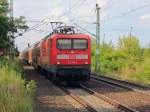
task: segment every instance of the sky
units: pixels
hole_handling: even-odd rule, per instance
[[[95,22],[96,20],[96,3],[98,3],[101,8],[100,14],[101,22],[100,24],[101,26],[100,30],[101,34],[101,41],[105,40],[104,41],[109,43],[111,40],[117,46],[118,38],[124,35],[129,35],[129,34],[131,27],[133,27],[132,34],[138,38],[142,47],[146,47],[150,42],[150,1],[148,0],[14,0],[14,16],[17,17],[21,16],[25,16],[27,21],[27,25],[30,27],[30,30],[25,33],[21,36],[16,38],[15,42],[18,47],[20,51],[22,51],[27,48],[28,42],[31,45],[39,41],[45,36],[50,33],[51,29],[50,23],[48,22],[55,21],[60,21],[73,25],[73,22],[74,23],[78,24],[94,34],[95,34],[96,30]],[[38,24],[38,28],[37,26],[36,29],[32,29],[32,27]],[[44,20],[41,24],[40,21],[44,19]]]

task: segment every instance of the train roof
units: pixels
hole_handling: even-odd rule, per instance
[[[52,35],[47,35],[46,37],[41,40],[41,41],[44,40],[48,39],[49,38],[62,38],[60,37],[66,38],[64,37],[69,38],[90,38],[90,36],[86,34],[50,34]]]
[[[85,38],[89,39],[91,37],[89,35],[85,34],[70,34],[72,35],[67,34],[63,35],[65,34],[54,34],[56,35],[52,35],[51,38]]]

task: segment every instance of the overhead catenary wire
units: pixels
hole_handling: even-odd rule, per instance
[[[36,31],[44,32],[44,30],[35,29],[43,25],[49,23],[44,21],[50,17],[46,17],[44,18],[40,21],[36,21],[32,20],[26,21],[29,22],[36,22],[38,23],[34,25],[29,28],[26,32],[22,33],[23,34],[27,33],[27,32],[35,30]],[[75,6],[75,7],[70,8],[72,9],[77,8],[81,6],[83,3],[87,1],[88,0],[82,0],[84,1],[80,2],[80,4]],[[66,15],[68,13],[67,11]],[[45,32],[48,33],[48,31]],[[63,14],[63,16],[64,16],[64,15]],[[59,18],[60,18],[60,17],[59,16]]]
[[[38,23],[31,27],[32,30],[34,28],[40,26],[41,23],[45,22],[46,19],[49,19],[49,17],[46,17],[44,18]],[[60,0],[58,4],[59,5],[61,5],[62,1],[63,0]]]
[[[30,28],[26,31],[21,34],[24,35],[24,34],[29,32],[30,31],[36,30],[37,32],[37,29],[35,28],[39,28],[38,27],[43,25],[48,23],[46,22],[44,22],[44,23],[36,25],[36,27],[35,26]]]
[[[150,5],[150,3],[146,5],[147,4],[145,4],[136,8],[134,8],[117,16],[113,17],[111,18],[113,19],[109,18],[111,19],[107,18],[109,19],[105,21],[111,21],[116,20],[125,16],[127,16],[127,15],[132,13],[138,10],[146,7]],[[32,20],[34,21],[31,20],[27,22],[37,22],[37,24],[36,24],[30,28],[29,29],[28,31],[33,31],[33,30],[37,31],[42,32],[42,29],[41,31],[38,29],[36,28],[48,23],[48,21],[44,21],[49,18],[50,17],[47,17],[43,19],[46,19],[44,20],[42,19],[41,21],[36,21]],[[84,31],[88,33],[94,37],[95,37],[95,34],[87,30],[87,29],[80,25],[76,23],[75,23],[77,27]],[[92,24],[90,25],[94,24],[94,25],[97,23],[89,21],[83,21],[85,20],[82,21],[78,20],[80,21],[75,21],[83,24]],[[65,13],[67,13],[66,11]],[[102,21],[104,21],[103,19]],[[44,30],[43,31],[44,33]]]
[[[40,26],[44,25],[46,23],[44,21],[50,17],[47,17],[45,18],[40,21],[29,21],[32,22],[39,22],[39,23],[31,27],[28,31],[31,30],[35,29]],[[96,24],[93,22],[87,22],[81,21],[82,23],[91,24]],[[80,4],[84,3],[85,1],[86,0],[82,1],[81,0]],[[71,9],[78,8],[76,6]],[[80,6],[79,4],[78,7]],[[81,27],[80,26],[80,28],[81,28]],[[82,27],[82,29],[83,29],[83,28]],[[84,30],[85,30],[85,29],[84,28]]]
[[[148,3],[147,3],[138,7],[132,9],[126,12],[122,13],[119,15],[111,18],[107,20],[107,22],[110,21],[116,20],[128,15],[139,10],[144,8],[150,6],[150,2]],[[104,21],[106,20],[101,20]]]
[[[127,11],[116,16],[110,18],[106,20],[101,20],[103,21],[107,21],[107,22],[116,20],[128,15],[139,10],[144,8],[150,6],[150,3],[146,3],[146,4],[140,6]],[[85,21],[81,20],[83,21],[79,20],[77,20],[81,23],[86,24],[97,24],[95,22]],[[73,18],[73,20],[74,20],[74,19]]]
[[[93,33],[87,30],[78,24],[77,23],[73,23],[73,24],[84,31],[88,33],[94,37],[96,37],[97,36]],[[94,39],[95,39],[96,38],[94,38]]]
[[[43,25],[49,22],[45,22],[46,19],[49,19],[49,17],[46,17],[41,20],[41,21],[34,21],[34,20],[31,20],[29,22],[39,22],[28,29],[26,32],[24,32],[23,34],[28,32],[34,29],[36,29],[38,27]],[[59,17],[60,18],[60,17]],[[27,22],[28,22],[28,21]]]
[[[87,0],[84,0],[80,2],[76,7],[74,6],[75,7],[71,10],[75,9],[74,10],[79,8],[80,7],[84,5],[84,2],[85,4]]]
[[[107,21],[111,21],[118,18],[129,14],[137,10],[145,7],[150,5],[150,3],[146,4],[144,4],[144,5],[130,10],[130,11],[125,12],[115,17],[111,17],[113,18]],[[29,30],[32,29],[36,28],[44,24],[41,24],[47,19],[50,17],[47,17],[45,18],[40,21],[28,21],[31,22],[40,22],[30,28]],[[82,21],[81,22],[81,23],[90,24],[96,24],[94,22],[90,22],[84,21],[86,22]],[[83,1],[79,3],[82,4],[82,2],[85,2],[86,0]],[[71,9],[78,8],[76,6]],[[78,7],[79,7],[79,6],[78,5]]]
[[[38,22],[38,23],[29,28],[26,32],[23,33],[23,34],[33,30],[45,24],[45,20],[49,18],[50,17],[46,17],[40,21],[36,21],[32,20],[26,22]],[[77,8],[81,6],[81,4],[82,4],[86,2],[88,0],[84,0],[80,2],[80,4],[78,4],[71,8],[70,10],[74,10],[72,9]],[[61,16],[57,18],[60,18],[64,16],[67,15],[68,12],[65,13]]]
[[[26,22],[31,23],[29,22],[34,23],[38,23],[42,21],[34,20],[26,20]]]
[[[87,0],[82,0],[84,1],[78,2],[67,11],[58,17],[59,18],[61,18],[65,16],[70,14],[72,10],[78,9],[80,6],[84,4]],[[78,3],[79,3],[79,4],[78,5]]]
[[[43,18],[40,22],[39,20],[39,23],[35,24],[36,25],[30,26],[32,27],[28,29],[25,33],[26,33],[32,29],[34,29],[40,26],[45,24],[45,20],[50,18],[48,17]],[[60,3],[58,4],[61,4],[61,0]],[[33,22],[33,21],[32,20],[32,22]],[[37,21],[37,22],[38,22],[38,21]]]
[[[109,18],[111,19],[103,20],[100,21],[105,21],[103,22],[107,21],[108,22],[116,20],[128,15],[139,10],[144,8],[150,6],[150,3],[146,3],[146,4],[140,6],[132,9],[126,12],[120,14],[116,16]],[[79,20],[80,23],[87,24],[97,24],[95,22],[85,21],[81,20],[83,21]]]

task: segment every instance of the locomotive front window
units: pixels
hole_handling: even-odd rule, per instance
[[[85,39],[58,39],[57,42],[57,48],[61,50],[84,50],[88,48],[88,41]]]
[[[63,50],[68,49],[72,49],[72,44],[71,39],[58,39],[57,41],[57,45],[58,49],[62,49]]]
[[[88,44],[86,39],[73,39],[73,49],[81,49],[82,50],[87,49],[87,46]]]

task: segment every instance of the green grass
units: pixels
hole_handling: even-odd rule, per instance
[[[143,72],[145,71],[141,72],[128,74],[128,75],[124,73],[125,74],[121,74],[114,72],[110,72],[112,73],[108,72],[104,71],[106,72],[101,72],[97,73],[99,74],[110,77],[114,78],[128,81],[141,84],[144,85],[150,85],[150,74],[148,73]]]
[[[101,73],[101,75],[105,75],[109,77],[115,78],[123,80],[127,80],[128,81],[137,83],[145,85],[150,85],[150,58],[145,58],[145,60],[144,60],[138,64],[136,62],[132,63],[135,64],[134,67],[134,69],[129,67],[130,66],[122,67],[122,70],[120,71],[113,70],[109,68],[101,68],[101,72],[99,74]],[[113,66],[114,61],[113,63],[109,62],[108,64],[112,64]],[[130,62],[126,61],[125,63],[127,64]],[[103,64],[103,62],[100,63]],[[94,67],[95,66],[91,67],[94,68]],[[125,62],[121,62],[123,63]],[[94,69],[93,70],[94,72]]]
[[[33,112],[33,106],[32,97],[27,90],[25,84],[25,80],[23,79],[23,75],[22,70],[20,66],[18,61],[13,61],[15,62],[11,63],[6,59],[1,59],[0,62],[0,108],[1,112]]]
[[[146,58],[139,66],[138,65],[134,73],[130,74],[129,75],[129,80],[131,80],[131,79],[136,82],[150,85],[150,58]]]

